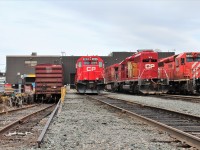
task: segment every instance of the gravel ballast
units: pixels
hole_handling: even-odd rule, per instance
[[[200,116],[200,103],[196,103],[190,102],[172,99],[166,99],[154,97],[144,96],[139,96],[126,94],[118,93],[105,93],[110,97],[117,98],[131,101],[136,102],[143,104],[148,104],[146,105],[154,106],[167,109],[169,110],[178,111],[184,113],[193,115]]]
[[[167,133],[159,131],[155,128],[129,116],[108,106],[87,98],[83,98],[83,95],[68,94],[62,107],[62,110],[59,114],[54,120],[49,129],[45,137],[42,146],[41,144],[42,149],[60,149],[58,150],[67,149],[83,149],[87,150],[98,149],[100,150],[105,149],[124,150],[147,149],[153,150],[158,149],[166,150],[173,149],[178,149],[177,145],[181,143],[172,142],[175,140],[170,137]]]

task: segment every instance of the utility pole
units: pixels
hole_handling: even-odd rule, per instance
[[[62,56],[66,56],[66,53],[63,51],[61,51]]]

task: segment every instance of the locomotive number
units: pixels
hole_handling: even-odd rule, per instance
[[[86,70],[88,71],[92,71],[96,70],[96,67],[87,67]]]
[[[145,64],[145,69],[151,69],[156,66],[154,65],[156,64]]]

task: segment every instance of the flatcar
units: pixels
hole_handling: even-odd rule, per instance
[[[148,94],[152,94],[163,93],[166,91],[167,87],[167,80],[159,79],[158,76],[158,53],[153,51],[154,50],[142,50],[144,51],[139,51],[131,56],[127,58],[120,63],[116,64],[106,67],[105,72],[106,85],[106,89],[112,91],[127,91],[133,93],[140,94],[138,93]]]
[[[79,58],[76,63],[76,71],[75,82],[76,88],[79,93],[100,93],[103,89],[104,91],[104,61],[98,56],[83,56]]]
[[[55,102],[59,100],[61,96],[61,88],[63,85],[63,69],[62,65],[46,64],[39,64],[35,66],[35,72],[36,76],[35,83],[35,101],[40,102]]]
[[[200,94],[200,52],[185,52],[180,54],[179,54],[171,56],[171,57],[164,58],[159,60],[159,77],[165,79],[167,79],[169,82],[169,86],[168,93],[187,94]],[[166,74],[165,73],[164,75],[162,70],[165,70]]]

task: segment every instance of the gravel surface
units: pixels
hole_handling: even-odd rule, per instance
[[[183,149],[176,146],[181,143],[174,142],[174,139],[170,137],[167,133],[159,131],[155,128],[146,124],[123,113],[93,100],[90,100],[86,98],[83,98],[83,95],[68,94],[62,107],[62,110],[59,115],[55,118],[48,131],[45,137],[42,146],[41,144],[42,149],[63,150],[77,149],[92,150],[96,149],[101,150],[124,150],[156,150],[160,149],[164,150],[168,150]]]
[[[45,104],[34,107],[30,107],[30,108],[17,111],[2,115],[3,116],[0,116],[1,117],[0,124],[0,130],[3,128],[7,125],[19,119],[20,118],[21,118],[32,113],[44,108],[51,105],[47,104],[43,105]]]
[[[7,132],[4,133],[0,135],[0,150],[22,150],[22,149],[26,150],[31,148],[32,149],[36,148],[37,146],[37,140],[44,127],[49,116],[47,116],[50,112],[50,110],[46,110],[46,111],[39,115],[32,117],[31,120],[28,120],[23,123],[20,125],[19,126],[17,125],[13,128],[12,128]],[[25,114],[29,114],[36,111],[40,110],[48,106],[51,106],[48,104],[44,104],[46,105],[38,105],[37,107],[31,108],[17,112],[14,112],[24,116]],[[9,120],[9,118],[8,115],[3,115],[6,117],[7,116]],[[12,114],[9,115],[17,117],[16,116]],[[0,124],[2,122],[1,118],[0,120]],[[46,116],[45,118],[43,117]]]
[[[159,98],[144,96],[138,96],[126,94],[116,93],[104,93],[111,97],[116,98],[123,99],[131,101],[138,102],[143,104],[147,104],[147,105],[159,107],[171,110],[178,111],[184,113],[193,115],[200,116],[200,103],[196,103],[184,101],[178,100],[174,100]]]

